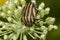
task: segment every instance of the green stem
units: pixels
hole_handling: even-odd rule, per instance
[[[35,36],[34,38],[32,34],[28,32],[28,33],[34,40]]]

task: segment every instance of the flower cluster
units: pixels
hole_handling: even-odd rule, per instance
[[[44,9],[45,5],[43,2],[41,3],[37,9],[38,10],[40,11],[38,12],[36,18],[39,19],[37,18],[42,19],[40,22],[40,20],[36,22],[37,25],[34,24],[30,27],[28,27],[24,25],[23,24],[21,20],[21,15],[22,13],[21,12],[23,8],[26,3],[26,1],[24,0],[18,0],[20,1],[16,0],[9,0],[5,2],[7,3],[2,6],[0,6],[0,40],[30,40],[28,39],[33,40],[41,40],[39,39],[44,40],[46,39],[46,36],[49,30],[50,31],[53,29],[57,29],[57,26],[52,24],[55,22],[55,18],[51,17],[48,17],[44,19],[44,16],[49,14],[50,8],[48,7]],[[33,1],[36,5],[36,1],[35,0],[31,0],[32,3]],[[20,7],[20,5],[21,5],[21,6]]]

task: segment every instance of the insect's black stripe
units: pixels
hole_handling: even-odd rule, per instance
[[[27,25],[29,25],[30,24],[28,20],[28,19],[30,8],[31,3],[29,3],[28,6],[27,17]]]
[[[25,16],[25,25],[28,25],[28,16],[29,12],[30,4],[30,2],[27,7],[27,8]]]
[[[25,24],[27,24],[27,16],[28,12],[27,14],[28,10],[28,4],[26,9],[25,16]]]
[[[30,24],[28,18],[28,17],[30,13],[30,7],[31,3],[29,3],[28,6],[27,17],[26,16],[27,20],[26,18],[27,22],[27,25]]]
[[[33,10],[32,9],[31,17],[30,21],[31,19],[31,22],[34,22]]]
[[[31,11],[30,19],[31,25],[33,23],[34,19],[33,20],[34,16],[32,15],[33,13],[33,3],[31,1],[32,6]]]
[[[31,18],[30,19],[32,23],[34,21],[33,17],[34,19],[33,12],[33,4],[32,2],[32,7],[31,14]]]
[[[33,2],[33,7],[35,8],[33,8],[35,13],[34,16],[38,13],[37,12],[36,6]]]
[[[33,4],[32,8],[33,6],[31,17],[31,21],[34,22],[35,20],[36,11],[36,7],[34,3],[31,4]]]
[[[22,10],[22,21],[25,22],[24,19],[24,15],[25,9],[24,11],[25,7],[25,5]]]
[[[32,10],[33,6],[32,8],[33,5],[32,2],[31,2],[29,14],[29,18],[30,16],[29,21],[28,19],[30,26],[32,22],[31,19]]]
[[[25,5],[22,11],[23,15],[22,13],[22,19],[24,23],[26,22],[25,19],[25,15],[27,7],[27,5]]]

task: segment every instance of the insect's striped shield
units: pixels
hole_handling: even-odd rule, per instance
[[[30,3],[25,5],[22,11],[22,20],[25,25],[31,26],[34,21],[35,23],[35,17],[37,12],[36,5],[34,3],[30,2]]]

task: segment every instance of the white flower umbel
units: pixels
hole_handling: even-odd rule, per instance
[[[33,22],[31,26],[27,26],[23,23],[21,18],[22,16],[20,15],[24,14],[22,12],[23,7],[25,6],[26,2],[25,0],[19,0],[20,1],[20,5],[18,1],[18,0],[7,0],[5,4],[6,5],[1,6],[0,9],[0,36],[1,36],[0,40],[39,40],[37,39],[41,40],[45,40],[46,38],[46,36],[49,30],[50,32],[52,29],[56,29],[55,30],[59,28],[55,25],[52,24],[55,22],[55,18],[51,17],[46,17],[48,18],[44,19],[44,16],[49,14],[50,8],[49,7],[45,8],[44,9],[45,5],[44,2],[41,3],[37,9],[38,11],[37,15],[35,16],[37,20],[38,19],[42,19],[40,20],[35,21],[34,20],[35,24]],[[31,2],[33,2],[36,6],[36,0],[31,0]]]

